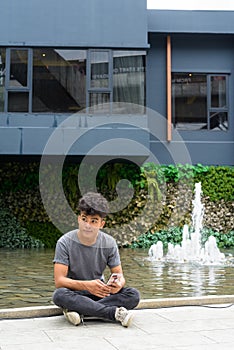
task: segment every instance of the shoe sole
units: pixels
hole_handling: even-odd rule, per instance
[[[133,320],[133,314],[129,314],[127,318],[127,320],[125,320],[121,323],[123,327],[127,327],[126,328],[130,326]]]

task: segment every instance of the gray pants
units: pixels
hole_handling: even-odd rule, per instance
[[[70,311],[76,311],[81,315],[88,316],[92,316],[105,318],[111,320],[115,320],[115,312],[117,307],[124,307],[127,309],[132,309],[136,307],[140,300],[140,296],[139,291],[133,288],[127,287],[122,289],[116,294],[112,294],[109,296],[104,298],[100,298],[93,295],[86,291],[75,291],[65,288],[60,288],[56,289],[53,295],[53,300],[55,304],[63,309],[66,309]]]

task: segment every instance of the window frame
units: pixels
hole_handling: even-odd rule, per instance
[[[48,114],[60,113],[63,114],[70,114],[70,111],[58,112],[51,110],[47,112],[41,111],[34,111],[33,103],[34,95],[34,83],[33,79],[34,69],[34,50],[39,49],[43,50],[43,47],[20,47],[17,46],[13,47],[4,47],[5,51],[5,62],[4,99],[4,106],[2,112],[7,113]],[[88,48],[84,49],[81,49],[86,51],[86,67],[85,88],[84,101],[86,105],[82,112],[85,114],[98,114],[103,113],[101,104],[100,107],[100,111],[90,111],[92,104],[91,94],[106,94],[109,95],[103,98],[103,104],[105,104],[105,100],[109,102],[108,110],[103,111],[106,114],[115,114],[113,104],[114,98],[114,56],[115,52],[120,50],[117,48],[110,49],[106,48]],[[107,53],[107,55],[104,60],[108,65],[108,86],[98,87],[92,86],[92,73],[91,69],[92,59],[91,55],[96,52]],[[27,84],[26,79],[21,81],[21,84],[14,84],[11,80],[11,59],[13,51],[26,51],[27,55],[27,68],[25,68],[24,74],[27,74]],[[19,100],[19,106],[22,110],[10,111],[9,105],[11,93],[27,93],[27,102],[26,99]],[[146,88],[146,77],[145,70],[146,66],[144,64],[144,101],[146,104],[146,98],[145,94]],[[132,52],[130,51],[139,52],[138,55],[142,55],[142,49],[127,49],[127,48],[120,51]],[[57,47],[50,47],[51,50],[62,50],[65,48]],[[73,48],[68,49],[71,50],[79,50],[80,48]],[[147,55],[146,49],[143,55]],[[19,60],[19,64],[25,61]],[[129,114],[129,112],[125,112],[121,114]],[[21,85],[25,83],[25,86]],[[102,95],[100,99],[102,101]],[[17,58],[15,62],[17,63]]]
[[[207,130],[213,130],[211,129],[210,128],[210,123],[211,119],[210,115],[212,112],[215,113],[227,113],[227,117],[228,123],[229,125],[229,88],[228,90],[229,82],[229,75],[227,74],[223,74],[219,73],[219,74],[212,73],[207,75],[207,92],[208,96],[207,101]],[[226,92],[226,103],[225,107],[212,107],[212,97],[211,99],[212,90],[211,81],[212,77],[217,77],[219,76],[224,76],[225,78],[225,82],[226,88],[225,86]],[[220,129],[220,131],[224,131],[222,130]],[[227,129],[228,131],[228,126]]]
[[[33,53],[33,49],[31,48],[17,47],[13,47],[9,48],[6,48],[6,66],[5,83],[4,108],[4,112],[7,113],[12,113],[8,111],[9,109],[8,103],[9,99],[8,96],[10,92],[16,93],[27,92],[28,94],[28,111],[25,113],[32,113],[32,75]],[[11,71],[11,54],[13,50],[22,51],[27,51],[27,84],[28,85],[20,87],[22,86],[15,87],[11,86],[10,81],[11,81],[10,77]]]
[[[175,111],[175,97],[173,94],[173,82],[171,87],[172,89],[172,119],[174,128],[175,128],[181,131],[228,131],[229,127],[229,79],[230,73],[210,73],[194,71],[188,71],[190,72],[184,71],[173,71],[172,74],[172,80],[171,78],[172,82],[173,80],[173,74],[181,74],[186,75],[190,74],[195,75],[202,75],[206,76],[207,91],[206,102],[207,100],[206,124],[206,128],[200,129],[188,129],[177,127]],[[217,76],[224,76],[225,78],[226,92],[226,103],[225,107],[212,107],[211,104],[211,96],[212,90],[211,81],[212,77],[216,77]],[[210,126],[210,113],[213,113],[226,113],[227,117],[228,125],[226,130],[221,129],[217,130],[213,130]],[[189,124],[189,121],[188,123],[185,124]]]
[[[86,68],[87,72],[86,81],[87,85],[86,94],[86,113],[90,113],[91,104],[90,103],[90,98],[91,94],[107,94],[111,97],[109,98],[110,106],[110,112],[112,115],[112,108],[111,108],[113,100],[113,50],[109,49],[100,49],[96,48],[98,49],[88,49],[87,52],[87,57]],[[97,52],[108,53],[108,87],[96,88],[98,87],[91,87],[92,78],[91,75],[91,54]]]

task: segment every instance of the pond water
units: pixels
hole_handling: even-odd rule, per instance
[[[135,287],[141,292],[141,298],[146,299],[174,297],[188,297],[208,295],[234,295],[234,263],[232,258],[227,266],[200,266],[193,263],[179,264],[156,261],[150,261],[148,257],[148,250],[142,249],[120,249],[121,258],[125,276],[128,285]],[[0,309],[9,308],[35,306],[46,306],[52,304],[52,294],[54,289],[53,276],[53,261],[54,250],[10,250],[0,249]],[[224,253],[233,253],[233,251]]]

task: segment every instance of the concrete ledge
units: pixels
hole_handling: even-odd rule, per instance
[[[52,306],[40,306],[30,307],[18,308],[0,309],[0,319],[14,319],[27,318],[44,317],[57,316],[62,314],[62,309],[54,305],[50,305]]]
[[[217,304],[230,304],[234,303],[234,295],[225,295],[221,296],[203,296],[197,297],[175,298],[149,299],[142,299],[138,305],[136,309],[153,309],[170,307],[187,306],[195,306]],[[49,306],[40,306],[19,308],[5,309],[0,309],[0,319],[18,319],[25,318],[46,317],[62,315],[62,310],[58,307],[54,305]]]
[[[150,299],[142,299],[137,307],[138,309],[142,309],[147,308],[147,309],[154,308],[160,308],[184,306],[197,306],[202,305],[219,304],[234,303],[234,295],[225,295],[221,296],[208,296],[192,297],[176,298],[172,298]]]

